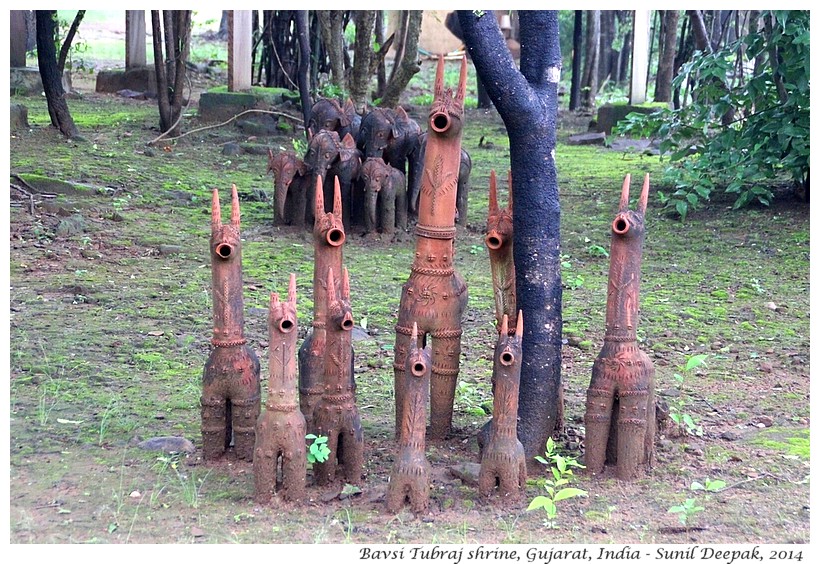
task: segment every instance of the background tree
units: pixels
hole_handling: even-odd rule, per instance
[[[573,111],[579,108],[581,97],[581,65],[583,50],[583,10],[574,10],[574,17],[573,35],[572,50],[572,70],[570,94],[569,110]]]
[[[600,41],[600,10],[589,10],[586,16],[586,36],[584,70],[582,80],[582,103],[585,108],[590,109],[595,108],[595,100],[598,90],[598,72]]]
[[[422,10],[410,10],[402,13],[402,23],[401,28],[404,32],[397,38],[401,49],[397,49],[393,68],[389,81],[384,91],[380,105],[387,107],[394,107],[398,105],[400,95],[406,88],[413,76],[420,71],[418,52],[418,40],[421,30]]]
[[[62,77],[65,60],[77,27],[82,19],[84,11],[79,11],[61,50],[61,64],[58,63],[56,46],[57,20],[57,10],[36,10],[36,35],[38,64],[50,118],[53,126],[59,129],[62,134],[69,138],[77,137],[79,133],[69,110],[65,97],[65,92],[62,85]]]
[[[556,122],[561,61],[557,11],[522,11],[519,15],[521,54],[519,72],[492,12],[474,11],[459,11],[458,15],[465,41],[476,70],[506,126],[510,143],[510,161],[513,181],[514,239],[517,302],[524,316],[523,357],[520,386],[518,434],[530,462],[534,456],[543,453],[547,439],[559,423],[561,378],[562,294],[560,266],[560,210],[555,163],[553,153],[556,142]]]
[[[152,22],[154,59],[157,79],[157,94],[160,117],[160,127],[162,132],[173,136],[179,134],[184,90],[186,79],[186,63],[188,59],[191,27],[191,10],[151,10]]]
[[[678,10],[664,10],[662,16],[662,27],[660,36],[658,70],[656,77],[654,100],[657,102],[670,102],[672,97],[672,90],[671,85],[673,76],[675,56],[677,51],[677,33],[679,14]]]

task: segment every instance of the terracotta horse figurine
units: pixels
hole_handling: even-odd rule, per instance
[[[649,177],[647,173],[636,211],[628,210],[630,175],[625,178],[618,212],[611,226],[612,236],[604,344],[593,365],[591,382],[588,388],[585,419],[586,431],[586,468],[591,474],[602,474],[606,464],[616,465],[616,478],[631,480],[654,463],[655,408],[654,387],[654,367],[647,354],[638,348],[636,332],[638,322],[640,271],[645,230],[644,221],[649,189]]]
[[[444,61],[440,56],[436,74],[433,103],[428,118],[429,131],[421,187],[415,256],[408,281],[403,285],[397,325],[394,364],[394,382],[396,406],[396,431],[398,435],[403,419],[405,384],[404,380],[405,362],[411,343],[413,323],[417,324],[419,336],[425,344],[427,335],[431,336],[431,417],[430,438],[444,439],[452,425],[453,405],[461,351],[461,318],[468,299],[466,283],[453,267],[457,183],[460,161],[467,69],[466,58],[462,59],[459,85],[456,93],[444,87]]]

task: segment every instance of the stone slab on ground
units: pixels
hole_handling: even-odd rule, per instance
[[[572,135],[568,138],[567,143],[569,145],[602,145],[605,143],[607,135],[602,132],[586,132]]]
[[[29,124],[27,119],[28,115],[27,107],[21,104],[11,103],[10,106],[10,130],[12,131],[22,129],[29,129]]]
[[[659,106],[642,106],[623,104],[614,105],[606,104],[598,108],[596,123],[597,123],[597,131],[610,135],[615,124],[624,119],[628,114],[633,113],[650,114],[659,110]]]
[[[146,93],[150,97],[155,97],[157,94],[156,72],[153,66],[144,66],[125,69],[116,69],[102,70],[98,72],[96,82],[95,91],[105,93],[117,93],[123,90],[127,90]]]
[[[39,94],[43,92],[43,87],[39,69],[34,67],[19,67],[10,69],[10,95],[22,95]],[[72,88],[70,71],[65,71],[63,75],[63,88],[65,92],[70,92]]]

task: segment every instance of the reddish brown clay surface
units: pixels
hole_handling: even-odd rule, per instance
[[[303,160],[291,151],[278,152],[275,156],[270,149],[267,172],[273,172],[274,190],[274,225],[281,225],[303,226],[308,215],[312,215],[307,208],[307,198],[310,187],[309,183],[312,177],[307,174],[307,170]]]
[[[421,189],[415,256],[408,281],[403,285],[398,318],[394,363],[394,381],[396,405],[396,428],[397,436],[403,419],[405,362],[410,346],[413,323],[417,324],[420,337],[425,341],[428,334],[431,338],[431,417],[430,434],[432,438],[444,439],[451,429],[454,399],[461,349],[461,317],[467,302],[466,283],[453,267],[456,190],[460,162],[463,108],[467,76],[466,57],[462,61],[459,86],[456,93],[443,85],[443,58],[439,58],[434,90],[434,98],[428,119],[429,129]]]
[[[402,424],[400,428],[399,451],[391,472],[389,486],[386,498],[388,511],[398,512],[404,504],[405,500],[409,500],[413,513],[425,512],[428,508],[431,468],[425,454],[425,436],[427,401],[429,391],[431,368],[430,356],[426,349],[418,348],[418,328],[414,324],[405,366],[405,389]]]
[[[499,494],[508,499],[517,499],[526,487],[526,459],[523,446],[517,437],[517,417],[521,362],[522,358],[521,343],[523,332],[523,316],[518,312],[515,334],[510,335],[507,314],[503,315],[494,355],[493,377],[493,418],[490,423],[489,440],[482,450],[481,466],[479,476],[479,491],[481,495],[488,496],[497,488]]]
[[[342,247],[346,238],[342,217],[342,208],[340,187],[337,181],[334,187],[334,196],[333,211],[326,214],[321,179],[317,177],[315,184],[314,229],[314,262],[313,291],[314,307],[313,330],[304,340],[299,350],[299,382],[300,406],[310,432],[314,432],[312,411],[324,392],[323,380],[325,356],[328,295],[326,280],[328,268],[339,274],[342,269]]]
[[[304,497],[307,467],[305,438],[306,432],[305,418],[299,409],[297,394],[296,345],[297,334],[296,289],[296,278],[293,272],[290,276],[287,301],[281,302],[277,293],[271,293],[268,322],[269,338],[269,389],[266,404],[257,421],[255,450],[253,464],[256,500],[263,503],[270,499],[276,488],[277,472],[281,460],[282,479],[281,492],[286,500],[300,500]]]
[[[205,460],[219,458],[233,441],[237,458],[251,460],[253,456],[256,421],[260,412],[260,363],[255,353],[247,346],[243,331],[244,326],[241,260],[240,213],[237,190],[235,184],[232,188],[232,203],[230,223],[222,225],[218,191],[214,188],[212,203],[212,233],[210,243],[212,274],[214,328],[212,341],[213,349],[204,367],[201,403],[201,424]]]
[[[341,292],[337,292],[332,268],[327,271],[328,306],[324,379],[324,392],[314,410],[314,422],[316,434],[328,437],[327,445],[331,452],[327,461],[314,465],[316,484],[323,486],[341,477],[339,468],[347,484],[361,484],[364,464],[364,447],[361,423],[356,404],[353,384],[351,334],[354,325],[350,304],[349,276],[346,267],[342,274]]]
[[[606,464],[615,465],[616,477],[626,480],[633,479],[653,463],[655,426],[654,367],[648,356],[637,347],[636,330],[638,319],[640,275],[643,243],[645,234],[644,217],[648,199],[649,177],[647,173],[636,211],[628,209],[630,174],[625,178],[618,212],[612,224],[612,236],[604,344],[593,365],[591,382],[588,389],[585,419],[586,429],[586,468],[592,474],[602,474]]]
[[[511,172],[508,172],[509,194],[507,208],[500,209],[498,205],[496,176],[495,171],[491,169],[489,189],[489,204],[485,243],[488,249],[492,276],[497,325],[499,331],[504,314],[508,317],[508,326],[514,330],[516,326],[516,315],[515,267],[513,256],[513,220],[512,197],[512,183]]]

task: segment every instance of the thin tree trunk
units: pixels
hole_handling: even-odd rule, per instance
[[[376,14],[375,10],[361,10],[356,12],[356,37],[354,47],[354,63],[348,90],[351,98],[357,110],[365,107],[367,100],[368,88],[371,76],[371,60],[373,56],[372,43],[372,37]]]
[[[679,16],[678,10],[667,10],[663,12],[663,37],[662,41],[663,49],[659,55],[659,60],[654,99],[657,102],[670,102],[672,97],[672,93],[671,89],[676,51],[677,41],[677,31]]]
[[[165,10],[161,20],[159,11],[151,10],[155,68],[157,77],[158,104],[160,116],[160,130],[176,136],[180,130],[179,120],[181,113],[186,75],[186,62],[188,58],[190,42],[191,11],[183,10]],[[167,51],[163,54],[163,43]],[[164,29],[161,21],[165,22]]]
[[[297,74],[306,136],[312,106],[310,92],[309,70],[310,68],[310,40],[308,26],[308,10],[301,10],[295,12],[296,30],[299,47],[299,62]]]
[[[403,61],[407,35],[407,31],[409,16],[409,11],[403,10],[399,12],[399,23],[397,35],[397,41],[393,67],[390,76],[389,81],[392,82],[398,71],[401,59]]]
[[[385,47],[386,34],[385,25],[385,10],[377,10],[374,30],[376,42],[379,46],[381,52],[386,56]],[[376,91],[378,99],[382,97],[387,84],[385,56],[382,56],[377,67],[377,87]]]
[[[59,72],[57,64],[57,55],[55,43],[57,10],[35,10],[38,65],[52,125],[59,129],[62,134],[68,138],[78,137],[79,133],[68,108],[62,83],[62,76]]]
[[[596,95],[598,90],[598,69],[600,38],[600,10],[591,10],[587,12],[587,38],[585,51],[586,57],[582,86],[584,93],[582,97],[584,107],[588,109],[594,108]]]
[[[410,80],[420,69],[418,57],[418,38],[421,30],[422,10],[413,10],[408,13],[406,38],[405,39],[404,52],[401,62],[396,61],[395,65],[399,67],[388,83],[380,105],[384,107],[394,107],[398,105],[400,95],[405,89]]]
[[[560,263],[560,212],[557,177],[554,156],[558,99],[557,91],[561,65],[557,11],[523,11],[519,13],[521,53],[519,73],[492,12],[477,13],[469,9],[457,12],[466,43],[475,67],[506,126],[510,142],[510,158],[513,185],[514,231],[514,254],[517,302],[524,319],[523,351],[520,382],[518,435],[523,445],[531,468],[536,469],[532,457],[543,454],[547,439],[559,423],[561,378],[562,297]]]
[[[342,25],[343,11],[332,10],[330,11],[316,11],[327,55],[330,61],[331,73],[331,82],[342,89],[345,83],[344,76],[343,29]]]
[[[58,72],[61,78],[64,72],[66,60],[72,44],[76,32],[85,14],[86,10],[79,10],[76,15],[62,44],[57,64]]]
[[[571,87],[570,94],[569,110],[573,111],[579,108],[580,104],[581,66],[583,43],[583,37],[582,33],[583,23],[583,10],[574,10],[573,42]]]

